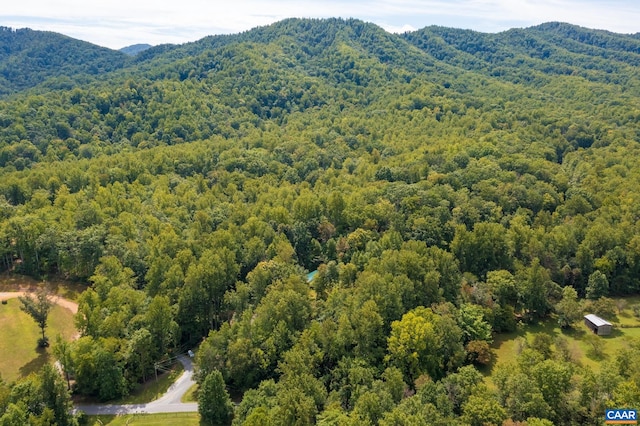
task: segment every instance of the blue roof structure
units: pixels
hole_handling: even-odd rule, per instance
[[[306,275],[306,278],[307,282],[311,282],[316,275],[317,275],[318,272],[319,271],[315,270]]]

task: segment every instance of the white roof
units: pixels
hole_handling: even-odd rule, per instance
[[[611,326],[612,324],[596,315],[592,314],[589,314],[584,316],[585,320],[586,319],[596,326],[602,326],[607,325]]]

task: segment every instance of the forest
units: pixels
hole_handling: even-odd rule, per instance
[[[608,316],[615,310],[613,298],[640,294],[640,74],[640,37],[553,23],[492,34],[434,26],[399,35],[355,19],[290,19],[239,34],[208,37],[190,44],[155,46],[132,56],[51,33],[0,28],[0,271],[46,279],[54,276],[86,284],[75,321],[81,337],[68,344],[62,367],[75,378],[74,393],[107,401],[127,394],[154,373],[154,364],[174,352],[197,347],[198,382],[205,390],[216,377],[239,404],[218,421],[241,425],[489,425],[601,425],[605,408],[640,407],[640,340],[636,339],[598,371],[571,359],[559,342],[533,342],[510,365],[492,370],[490,384],[484,379],[494,337],[527,324],[554,319],[567,329],[578,327],[585,312]],[[53,380],[48,369],[43,377],[13,384],[0,381],[0,418],[53,420],[34,384]],[[57,412],[59,425],[77,421]]]

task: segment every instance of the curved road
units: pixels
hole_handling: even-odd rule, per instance
[[[184,373],[174,382],[163,396],[156,400],[145,404],[128,404],[124,405],[102,404],[83,404],[75,405],[74,411],[82,411],[89,415],[117,415],[147,413],[145,414],[160,413],[191,412],[198,412],[198,404],[194,402],[190,403],[184,403],[180,401],[181,398],[195,382],[193,379],[193,365],[190,358],[180,354],[178,358],[184,368]]]
[[[78,304],[75,302],[61,297],[59,296],[53,295],[48,297],[51,301],[65,308],[69,309],[72,313],[76,314],[78,311]],[[34,294],[33,292],[21,291],[16,291],[12,292],[0,292],[0,300],[4,300],[12,298],[16,298],[28,294]]]
[[[90,415],[97,415],[101,414],[110,415],[148,413],[197,412],[198,408],[197,403],[183,403],[179,400],[189,389],[195,382],[193,379],[193,365],[191,359],[183,355],[179,355],[177,360],[184,366],[184,373],[172,384],[164,395],[158,399],[149,403],[143,404],[114,405],[110,404],[92,404],[76,405],[74,411],[81,410]],[[70,300],[57,296],[50,296],[50,299],[55,303],[70,310],[75,314],[78,310],[78,304]],[[32,292],[18,291],[13,292],[0,292],[0,300],[19,297]]]

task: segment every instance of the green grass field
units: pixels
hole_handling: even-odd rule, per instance
[[[52,348],[42,349],[37,347],[37,342],[40,335],[40,329],[32,318],[20,310],[20,303],[17,298],[8,300],[6,305],[0,303],[0,349],[3,359],[0,365],[0,373],[5,381],[11,382],[38,370],[46,363],[53,362]],[[61,334],[65,340],[71,340],[76,333],[72,312],[59,306],[54,306],[49,315],[49,321],[46,333],[52,343],[57,334]]]
[[[198,384],[194,384],[194,385],[190,387],[188,391],[182,396],[181,401],[182,402],[197,402],[197,396]]]
[[[165,414],[143,414],[116,416],[87,416],[89,425],[96,426],[100,425],[119,426],[130,425],[163,426],[167,425],[194,426],[200,425],[200,417],[198,413],[167,413]]]
[[[494,358],[493,363],[480,369],[489,379],[498,366],[516,358],[522,338],[531,343],[536,334],[543,333],[555,338],[562,337],[566,340],[573,358],[578,364],[591,367],[595,371],[599,370],[602,362],[614,359],[617,352],[626,346],[629,340],[635,338],[640,338],[640,320],[633,315],[632,307],[640,302],[640,298],[625,298],[627,302],[627,307],[613,319],[614,329],[611,335],[597,337],[604,342],[601,354],[595,354],[589,340],[595,335],[581,322],[576,323],[573,329],[563,330],[559,327],[555,317],[536,324],[529,324],[519,327],[517,331],[510,333],[500,334],[495,337],[493,345]]]

